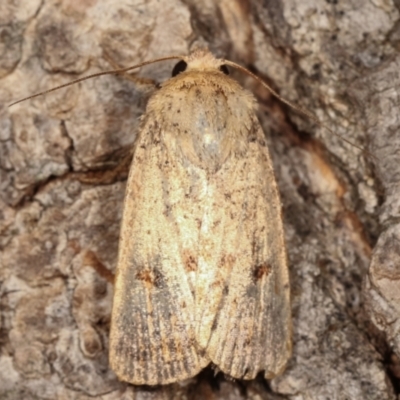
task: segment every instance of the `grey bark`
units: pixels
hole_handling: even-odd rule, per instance
[[[220,0],[78,1],[36,0],[24,1],[3,0],[0,4],[0,302],[0,399],[148,399],[152,398],[275,399],[396,399],[400,390],[400,213],[399,56],[400,43],[399,2],[387,0]],[[232,382],[218,375],[215,379],[211,368],[185,384],[158,388],[139,388],[119,382],[108,366],[108,334],[113,287],[106,276],[115,268],[126,171],[103,178],[118,165],[122,154],[133,142],[148,92],[126,78],[111,76],[102,77],[8,108],[11,101],[88,74],[111,68],[103,53],[122,66],[173,54],[186,54],[196,44],[208,45],[214,53],[252,68],[285,98],[316,114],[322,123],[370,153],[363,153],[278,101],[244,75],[233,75],[259,98],[261,121],[268,139],[282,199],[291,281],[294,351],[286,373],[271,381]],[[168,78],[172,65],[167,63],[144,68],[140,74],[161,81]],[[108,269],[93,268],[83,256],[90,249]]]

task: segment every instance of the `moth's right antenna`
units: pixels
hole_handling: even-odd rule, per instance
[[[259,77],[247,69],[238,64],[228,60],[223,60],[223,64],[229,65],[245,73],[253,78],[269,91],[272,95],[279,99],[279,100],[293,109],[301,113],[306,116],[317,124],[321,127],[326,129],[332,134],[338,137],[347,143],[355,147],[360,150],[364,153],[376,159],[376,157],[368,151],[352,142],[341,135],[335,132],[323,123],[314,115],[307,110],[303,109],[282,97],[278,93]]]

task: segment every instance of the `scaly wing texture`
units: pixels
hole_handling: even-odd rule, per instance
[[[247,152],[243,155],[230,158],[215,175],[211,176],[208,182],[208,202],[205,206],[200,235],[198,270],[195,299],[197,340],[210,358],[223,372],[235,378],[252,379],[261,370],[265,370],[265,378],[272,378],[283,371],[291,352],[291,329],[289,283],[279,197],[268,151],[262,130],[254,115],[252,133],[249,137]]]
[[[196,341],[194,327],[194,305],[195,249],[197,253],[200,215],[202,204],[202,193],[193,193],[191,174],[177,160],[173,143],[164,138],[156,122],[156,116],[150,114],[144,123],[136,143],[134,157],[128,181],[121,232],[119,256],[115,286],[110,339],[110,362],[119,379],[136,384],[165,384],[193,376],[209,363],[209,359],[201,355]]]
[[[168,81],[159,92],[150,99],[141,131],[135,146],[134,158],[128,182],[121,235],[110,337],[110,363],[120,379],[136,384],[165,384],[193,376],[211,361],[225,373],[236,378],[252,379],[262,369],[268,379],[282,372],[290,355],[290,315],[289,286],[279,197],[264,136],[254,112],[254,100],[235,82],[219,72],[206,69],[199,71],[192,70]]]

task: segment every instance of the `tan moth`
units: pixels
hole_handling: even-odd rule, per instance
[[[322,125],[313,115],[283,99],[255,75],[234,63],[216,58],[207,50],[196,50],[186,57],[168,57],[127,68],[97,73],[18,101],[13,104],[95,76],[123,72],[154,62],[180,58],[176,71],[184,70],[163,84],[150,98],[134,145],[133,158],[128,179],[121,230],[110,336],[110,365],[120,379],[135,384],[157,385],[179,381],[193,376],[210,363],[229,376],[240,379],[253,379],[261,370],[269,380],[283,371],[291,354],[290,291],[279,196],[266,141],[256,115],[256,106],[254,97],[226,74],[226,65],[230,65],[249,74],[284,102]]]
[[[110,336],[110,365],[120,379],[135,384],[166,384],[191,377],[212,362],[224,373],[235,378],[251,379],[264,369],[266,378],[271,378],[282,372],[291,353],[291,339],[290,292],[279,196],[264,134],[257,119],[254,97],[221,71],[226,63],[204,50],[198,50],[183,59],[187,69],[167,81],[149,100],[134,147],[134,155],[128,179],[121,230]]]

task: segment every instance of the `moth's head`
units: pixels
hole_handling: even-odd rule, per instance
[[[230,73],[223,59],[218,59],[213,56],[211,52],[207,49],[202,48],[194,51],[188,56],[182,58],[175,66],[172,72],[173,77],[184,71],[220,71],[227,75]]]

